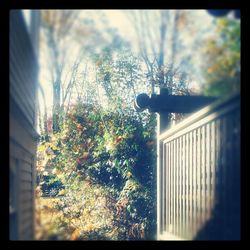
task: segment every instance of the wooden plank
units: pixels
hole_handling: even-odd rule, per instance
[[[171,217],[171,185],[170,187],[171,183],[171,145],[172,144],[168,143],[168,186],[167,184],[168,190],[168,208],[167,206],[168,212],[168,227],[167,231],[169,232],[170,231]]]
[[[183,180],[182,181],[183,176],[182,174],[183,168],[183,151],[182,153],[183,148],[182,141],[182,137],[180,137],[179,140],[179,160],[180,158],[179,165],[179,235],[182,236],[182,223],[183,219],[182,208],[182,199],[183,193],[182,188]]]
[[[30,209],[25,209],[27,210],[22,210],[20,214],[19,213],[20,221],[20,228],[21,232],[23,227],[24,228],[26,224],[30,222],[33,223],[32,221],[33,215],[33,211]]]
[[[215,205],[215,177],[216,171],[215,167],[216,163],[216,140],[215,135],[216,131],[215,122],[214,120],[211,124],[211,163],[210,161],[211,169],[211,184],[210,182],[211,188],[211,194],[210,203],[211,209],[213,209]]]
[[[32,202],[30,203],[31,202],[27,203],[29,202],[24,202],[20,204],[20,208],[21,214],[23,214],[32,212],[33,207],[33,203]]]
[[[25,90],[21,90],[21,86],[20,87],[13,87],[15,82],[19,82],[20,80],[16,74],[10,74],[10,84],[11,82],[10,89],[10,93],[11,97],[15,100],[19,107],[22,111],[26,118],[33,127],[34,125],[35,119],[35,112],[34,108],[35,106],[35,102],[32,107],[31,104],[32,103],[24,98],[28,98],[30,99],[32,97],[29,97],[23,93],[24,91]],[[18,84],[20,85],[22,84]],[[12,105],[11,103],[10,105]]]
[[[206,203],[206,191],[205,187],[206,181],[205,183],[206,175],[205,177],[206,171],[206,166],[205,168],[206,160],[206,140],[205,127],[203,124],[201,131],[202,129],[202,162],[201,171],[202,177],[201,181],[202,197],[202,212],[201,219],[202,225],[205,221],[205,217]]]
[[[188,239],[189,235],[189,198],[189,179],[189,139],[188,134],[185,136],[186,140],[186,147],[185,151],[186,155],[186,171],[185,175],[186,181],[186,188],[185,186],[186,192],[185,198],[186,202],[186,224],[185,235]]]
[[[162,191],[163,191],[162,188],[163,188],[162,185],[162,142],[160,142],[159,149],[160,154],[159,155],[158,157],[160,157],[160,170],[159,168],[160,174],[159,178],[160,187],[159,185],[160,199],[159,203],[160,209],[159,223],[160,227],[160,235],[163,231],[162,216],[163,211],[162,210],[162,200],[163,202]]]
[[[161,160],[162,158],[161,163],[161,232],[165,231],[164,230],[164,173],[163,156],[163,151],[164,145],[165,144],[161,143]]]
[[[14,159],[18,159],[25,162],[29,164],[32,164],[34,161],[34,155],[33,155],[22,147],[16,143],[12,140],[10,140],[10,157]]]
[[[29,100],[27,100],[27,103],[31,104],[28,106],[32,109],[30,110],[34,109],[35,99],[31,97],[34,97],[35,93],[35,85],[34,87],[35,77],[34,72],[29,68],[23,68],[22,60],[26,60],[21,58],[20,58],[18,54],[19,52],[17,47],[13,46],[10,50],[10,72],[13,77],[14,82],[10,82],[14,85],[11,86],[13,90],[19,90],[23,92],[20,93],[24,94],[24,97],[31,98],[33,99]],[[21,90],[21,86],[22,87],[24,88]]]
[[[221,131],[221,148],[222,156],[221,173],[222,179],[221,177],[222,185],[222,218],[223,228],[227,228],[227,219],[225,215],[227,214],[227,209],[229,209],[227,206],[226,194],[227,192],[227,177],[226,179],[227,173],[227,154],[226,150],[228,142],[227,137],[227,117],[223,117],[221,121],[221,126],[222,124]]]
[[[17,104],[20,108],[21,109],[23,114],[25,114],[25,117],[31,125],[34,122],[33,119],[32,111],[28,106],[27,102],[21,98],[21,94],[17,91],[19,90],[13,89],[11,86],[10,88],[10,92],[11,92],[10,96],[14,99],[16,100]],[[13,81],[13,75],[10,75],[10,81]],[[10,108],[12,104],[10,102]]]
[[[161,192],[160,187],[161,187],[160,183],[161,169],[161,157],[160,144],[162,143],[160,139],[160,135],[159,126],[157,126],[157,153],[157,167],[156,176],[157,180],[156,184],[157,200],[157,216],[156,214],[157,220],[157,240],[160,236],[161,233],[160,224],[161,206],[160,208],[161,200]],[[159,114],[156,114],[157,124],[159,124],[160,116]]]
[[[202,126],[202,125],[207,123],[230,112],[239,108],[240,102],[240,94],[236,94],[236,95],[228,97],[223,98],[217,102],[208,106],[188,117],[181,122],[159,135],[159,139],[164,139],[169,138],[167,139],[172,140],[171,136],[175,136],[178,137],[192,130]]]
[[[192,174],[193,178],[193,221],[192,219],[193,225],[193,237],[196,233],[197,223],[197,130],[194,130],[193,133],[193,176]]]
[[[173,231],[172,231],[175,235],[176,231],[175,233],[176,227],[176,194],[175,196],[176,188],[176,142],[177,141],[173,140],[173,169],[173,201],[172,199],[173,203]]]
[[[15,120],[18,121],[18,122],[23,129],[25,129],[28,134],[29,134],[33,141],[37,141],[37,140],[39,137],[39,135],[34,127],[35,121],[34,119],[33,123],[29,122],[25,115],[24,111],[18,106],[18,104],[10,94],[10,114],[15,117]],[[35,110],[34,111],[35,113]]]
[[[202,206],[201,201],[201,128],[198,128],[197,131],[197,230],[199,230],[201,226],[201,210]]]
[[[13,143],[16,143],[22,146],[26,151],[30,152],[31,155],[35,155],[36,144],[35,143],[28,133],[20,124],[14,117],[11,113],[10,115],[10,141],[11,139]],[[12,154],[11,150],[10,153],[11,154]]]
[[[21,182],[21,186],[20,187],[22,191],[29,191],[30,190],[31,192],[33,187],[31,182]]]
[[[167,180],[168,176],[168,146],[166,142],[165,145],[164,143],[165,147],[165,149],[164,147],[165,153],[165,177],[164,175],[165,180],[164,185],[165,185],[164,187],[165,203],[165,226],[164,231],[168,230],[167,229],[168,221],[168,209],[167,205],[168,199],[168,192],[167,194],[168,190],[167,186],[168,184],[168,178]]]
[[[234,201],[233,188],[234,190],[233,174],[234,176],[233,169],[236,165],[237,167],[237,162],[235,165],[234,160],[234,156],[233,143],[237,144],[234,139],[234,125],[233,123],[234,117],[237,117],[237,114],[233,113],[228,117],[227,126],[227,153],[226,151],[228,165],[227,163],[227,177],[228,181],[227,186],[227,194],[226,198],[228,206],[228,208],[226,211],[226,218],[228,218],[229,225],[233,225],[233,218],[232,214],[233,214],[232,209]]]
[[[173,178],[173,174],[174,168],[173,170],[174,158],[174,154],[173,143],[172,141],[170,142],[171,148],[171,178],[170,183],[171,193],[171,197],[170,199],[171,203],[171,207],[170,214],[171,220],[170,231],[172,234],[173,230],[173,221],[174,213],[173,215],[174,205],[174,200],[173,185],[174,183]]]
[[[168,151],[169,151],[168,147],[168,143],[165,143],[165,151],[166,157],[165,155],[166,167],[166,176],[165,174],[166,184],[165,190],[166,196],[166,227],[165,231],[169,230],[168,229],[169,219],[169,210],[168,212],[169,208],[168,205],[169,201],[168,192],[168,177],[169,173],[168,175],[169,169],[169,156]]]
[[[33,63],[27,64],[28,68],[30,68],[32,67],[36,69],[38,68],[38,64],[36,55],[35,55],[30,37],[29,33],[26,28],[26,26],[22,17],[22,14],[20,13],[14,13],[17,11],[21,11],[19,10],[12,10],[10,13],[11,18],[10,19],[10,28],[11,34],[12,36],[16,34],[17,34],[17,39],[21,45],[22,44],[25,45],[22,50],[26,58],[30,59],[28,61]]]
[[[23,181],[31,183],[33,182],[32,174],[31,173],[23,172],[21,174],[21,181]]]
[[[29,54],[24,51],[28,45],[20,43],[20,39],[24,36],[16,34],[19,30],[17,28],[17,32],[13,32],[11,28],[10,39],[10,94],[14,96],[15,100],[20,104],[20,108],[22,108],[25,114],[32,124],[34,124],[35,118],[35,100],[33,97],[35,94],[35,89],[36,75],[37,75],[34,71],[34,62],[30,62]]]
[[[25,162],[27,161],[20,160],[21,171],[24,172],[28,173],[32,173],[32,164],[30,163]]]
[[[220,195],[221,190],[220,189],[220,185],[221,181],[220,180],[221,176],[220,173],[221,155],[221,145],[220,130],[221,122],[218,118],[216,121],[216,136],[215,134],[216,140],[216,161],[215,178],[215,201],[216,205],[217,205],[220,199]]]
[[[190,238],[194,237],[193,236],[193,140],[192,136],[193,132],[191,131],[189,134],[189,140],[190,146],[189,153],[190,151],[189,164],[189,186],[190,194],[189,192],[190,210],[190,228],[189,230],[190,234]]]
[[[166,145],[167,144],[163,143],[163,155],[162,153],[163,157],[163,209],[162,207],[163,211],[163,231],[166,231]]]
[[[32,191],[30,190],[22,190],[22,191],[19,196],[19,202],[21,203],[31,201],[33,202],[33,198],[34,198],[32,195]]]
[[[175,234],[178,235],[178,155],[179,157],[178,150],[178,139],[176,139],[175,142]]]
[[[183,229],[182,234],[184,238],[186,234],[186,137],[187,136],[183,135],[183,166],[183,195],[182,199],[184,200],[182,200],[183,206],[183,224],[182,231]]]
[[[32,235],[32,229],[30,228],[23,228],[22,232],[20,234],[21,239],[24,240],[33,240],[33,235],[32,237],[33,233]]]
[[[15,70],[11,72],[16,73],[22,78],[20,79],[23,83],[23,87],[28,90],[27,91],[26,95],[32,96],[35,94],[36,86],[34,83],[36,82],[37,74],[37,70],[34,66],[36,63],[35,59],[32,59],[29,55],[30,53],[25,52],[26,46],[20,43],[15,35],[15,33],[11,33],[10,50],[10,61],[12,66],[16,65],[15,66]],[[34,102],[34,99],[30,101]]]
[[[211,213],[211,189],[210,185],[211,181],[211,144],[211,136],[210,129],[211,123],[210,123],[206,125],[206,175],[207,173],[206,184],[206,219],[207,221],[210,217]]]
[[[181,234],[183,238],[185,234],[185,197],[184,199],[185,195],[185,137],[183,136],[181,137],[182,147],[182,159],[181,178],[181,189],[182,193],[181,198],[182,198],[181,203]]]
[[[233,132],[234,136],[233,145],[233,158],[234,158],[232,171],[233,171],[232,177],[233,187],[233,192],[232,190],[233,196],[232,210],[231,216],[233,221],[234,227],[234,231],[235,233],[233,237],[238,240],[242,238],[240,234],[241,230],[241,178],[241,174],[244,175],[244,173],[241,169],[241,125],[240,120],[241,122],[241,117],[240,110],[238,110],[238,111],[234,113],[233,124]]]
[[[178,170],[177,168],[178,172],[178,188],[177,192],[178,204],[178,218],[177,216],[178,220],[178,235],[181,235],[181,229],[180,231],[181,223],[180,219],[181,213],[180,207],[181,201],[181,181],[180,177],[181,165],[181,149],[180,138],[178,138]]]
[[[23,233],[26,231],[30,233],[31,231],[32,233],[32,224],[33,224],[32,220],[33,214],[32,216],[32,211],[30,211],[26,213],[24,217],[23,215],[21,222],[22,221],[21,223],[20,232]]]
[[[179,192],[179,171],[180,153],[179,142],[179,138],[177,138],[176,141],[176,233],[178,236],[180,232],[179,231],[179,202],[180,198],[178,197],[180,197]]]
[[[218,99],[214,97],[196,96],[190,96],[166,95],[160,94],[162,95],[155,96],[155,98],[151,98],[151,103],[149,108],[153,110],[156,112],[161,111],[159,112],[178,113],[190,113],[202,108],[210,104],[216,100]]]
[[[162,227],[161,222],[162,224],[162,217],[161,219],[162,213],[162,185],[162,176],[161,178],[162,172],[162,154],[161,147],[162,141],[158,139],[157,140],[157,181],[158,179],[157,184],[157,236],[158,238],[161,233],[162,235]],[[157,115],[157,120],[159,119],[159,115]],[[159,131],[157,131],[157,134],[159,134]],[[159,138],[159,136],[156,137]]]

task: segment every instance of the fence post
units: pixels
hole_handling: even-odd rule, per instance
[[[169,112],[161,111],[160,113],[159,111],[160,120],[159,127],[160,133],[161,133],[167,129],[170,125],[170,114]],[[160,95],[161,95],[163,99],[167,98],[169,91],[168,93],[168,89],[161,88],[160,91]]]

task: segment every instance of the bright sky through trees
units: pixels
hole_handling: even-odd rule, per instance
[[[107,24],[111,27],[118,29],[118,31],[122,38],[130,42],[133,53],[139,54],[140,47],[136,39],[137,39],[134,24],[128,17],[128,12],[132,10],[81,10],[78,18],[86,18],[94,20],[97,29],[100,30],[104,29]],[[51,112],[51,108],[53,101],[52,89],[49,68],[45,58],[40,51],[40,70],[39,79],[40,83],[44,90],[46,98],[46,101],[49,113]],[[191,45],[194,38],[199,32],[195,31],[195,34],[189,34],[190,31],[184,27],[182,30],[181,35],[184,36],[184,43],[186,43],[190,51],[184,50],[181,54],[191,52],[196,64],[194,68],[195,72],[192,72],[196,79],[192,81],[193,88],[199,88],[199,83],[198,83],[201,79],[199,66],[201,58],[198,51]],[[195,20],[193,24],[196,30],[197,28],[197,23],[200,30],[205,30],[210,27],[213,19],[205,10],[187,10],[188,15],[193,15],[196,17],[192,19]],[[69,51],[71,55],[72,62],[68,61],[67,64],[70,67],[73,63],[74,59],[79,51],[80,42],[73,45],[74,41],[68,41],[69,45]],[[38,94],[39,101],[41,108],[41,112],[43,113],[44,102],[40,92]],[[27,24],[29,21],[29,11],[24,9],[24,14]],[[154,15],[158,10],[147,10],[150,15]],[[103,19],[99,17],[105,17]],[[104,23],[103,20],[107,20]],[[204,35],[208,35],[205,32]],[[83,43],[85,38],[83,37]],[[65,75],[62,77],[66,77]],[[71,98],[73,99],[73,95]]]

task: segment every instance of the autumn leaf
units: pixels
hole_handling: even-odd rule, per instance
[[[128,178],[132,177],[132,173],[130,172],[128,172],[127,175],[127,177],[130,177]]]
[[[116,143],[118,143],[123,139],[122,136],[118,136],[116,139]]]
[[[87,231],[93,231],[95,228],[96,227],[92,224],[90,224],[86,226],[85,229]]]
[[[75,229],[70,238],[70,240],[77,240],[79,237],[81,232],[80,229]]]
[[[82,156],[83,159],[86,160],[89,158],[89,153],[88,152],[84,152]]]

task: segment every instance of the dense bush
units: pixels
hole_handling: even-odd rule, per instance
[[[83,224],[77,226],[79,240],[88,237],[126,240],[131,239],[148,239],[153,237],[152,234],[155,222],[155,190],[153,181],[155,165],[155,145],[154,141],[155,121],[154,117],[146,115],[143,120],[136,114],[126,114],[118,112],[108,112],[96,107],[90,105],[78,104],[72,108],[66,117],[63,129],[58,133],[52,136],[50,142],[40,142],[40,152],[46,152],[48,159],[46,163],[53,171],[62,182],[65,188],[65,196],[58,201],[57,208],[62,211],[64,217],[73,216],[74,218],[81,217],[85,210],[81,206],[80,200],[88,194],[88,207],[93,205],[97,195],[83,187],[87,181],[89,189],[100,190],[99,196],[105,200],[105,207],[111,212],[106,216],[110,218],[110,224],[99,225],[92,234],[85,230]],[[69,220],[64,227],[69,229]],[[57,223],[62,225],[62,221]]]

